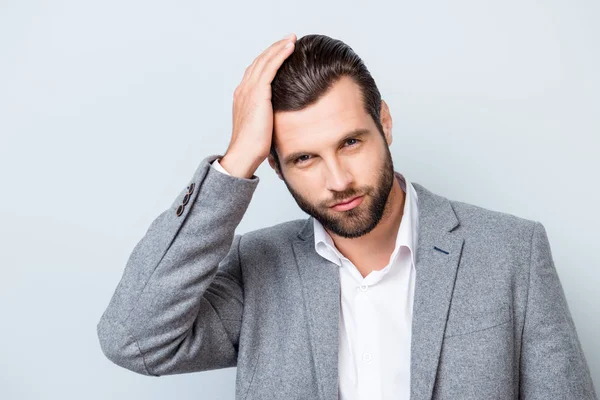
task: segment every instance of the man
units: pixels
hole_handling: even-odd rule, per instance
[[[159,376],[237,366],[236,399],[597,399],[592,380],[553,262],[546,231],[541,223],[444,198],[394,171],[390,152],[392,123],[390,112],[366,67],[348,45],[323,35],[310,35],[297,40],[293,34],[267,48],[248,68],[234,94],[232,139],[225,154],[206,157],[169,209],[159,215],[133,250],[119,284],[97,327],[102,350],[112,362],[141,374]],[[266,158],[309,219],[286,222],[240,235],[235,233],[260,179],[253,173]]]

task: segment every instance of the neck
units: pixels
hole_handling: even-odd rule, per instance
[[[403,215],[404,205],[406,196],[399,183],[397,177],[395,177],[381,220],[373,230],[366,234],[358,238],[354,238],[350,239],[338,236],[327,230],[339,251],[356,265],[360,270],[360,265],[370,265],[371,270],[383,268],[387,264],[395,246],[397,235]]]

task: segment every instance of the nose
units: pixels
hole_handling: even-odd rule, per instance
[[[326,187],[328,190],[342,192],[346,190],[353,183],[353,178],[350,172],[340,163],[336,160],[333,160],[326,163]]]

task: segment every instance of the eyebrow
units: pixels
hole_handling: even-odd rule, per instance
[[[359,128],[351,131],[345,134],[338,142],[338,144],[341,144],[352,138],[362,137],[370,133],[370,130],[365,128]],[[295,152],[290,154],[284,158],[284,164],[287,165],[294,163],[296,159],[303,155],[307,155],[307,152]]]

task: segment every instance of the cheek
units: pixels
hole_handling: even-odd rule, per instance
[[[319,196],[321,192],[322,188],[314,177],[307,175],[298,175],[287,181],[291,184],[294,191],[303,198],[313,203],[317,202],[320,200]]]
[[[377,149],[370,145],[364,147],[348,158],[349,165],[356,173],[364,176],[369,175],[373,175],[375,170],[377,170],[384,161],[385,154]]]
[[[303,187],[302,191],[303,197],[309,201],[314,204],[319,204],[323,200],[320,196],[322,195],[322,187],[313,181],[307,179],[302,186]]]

